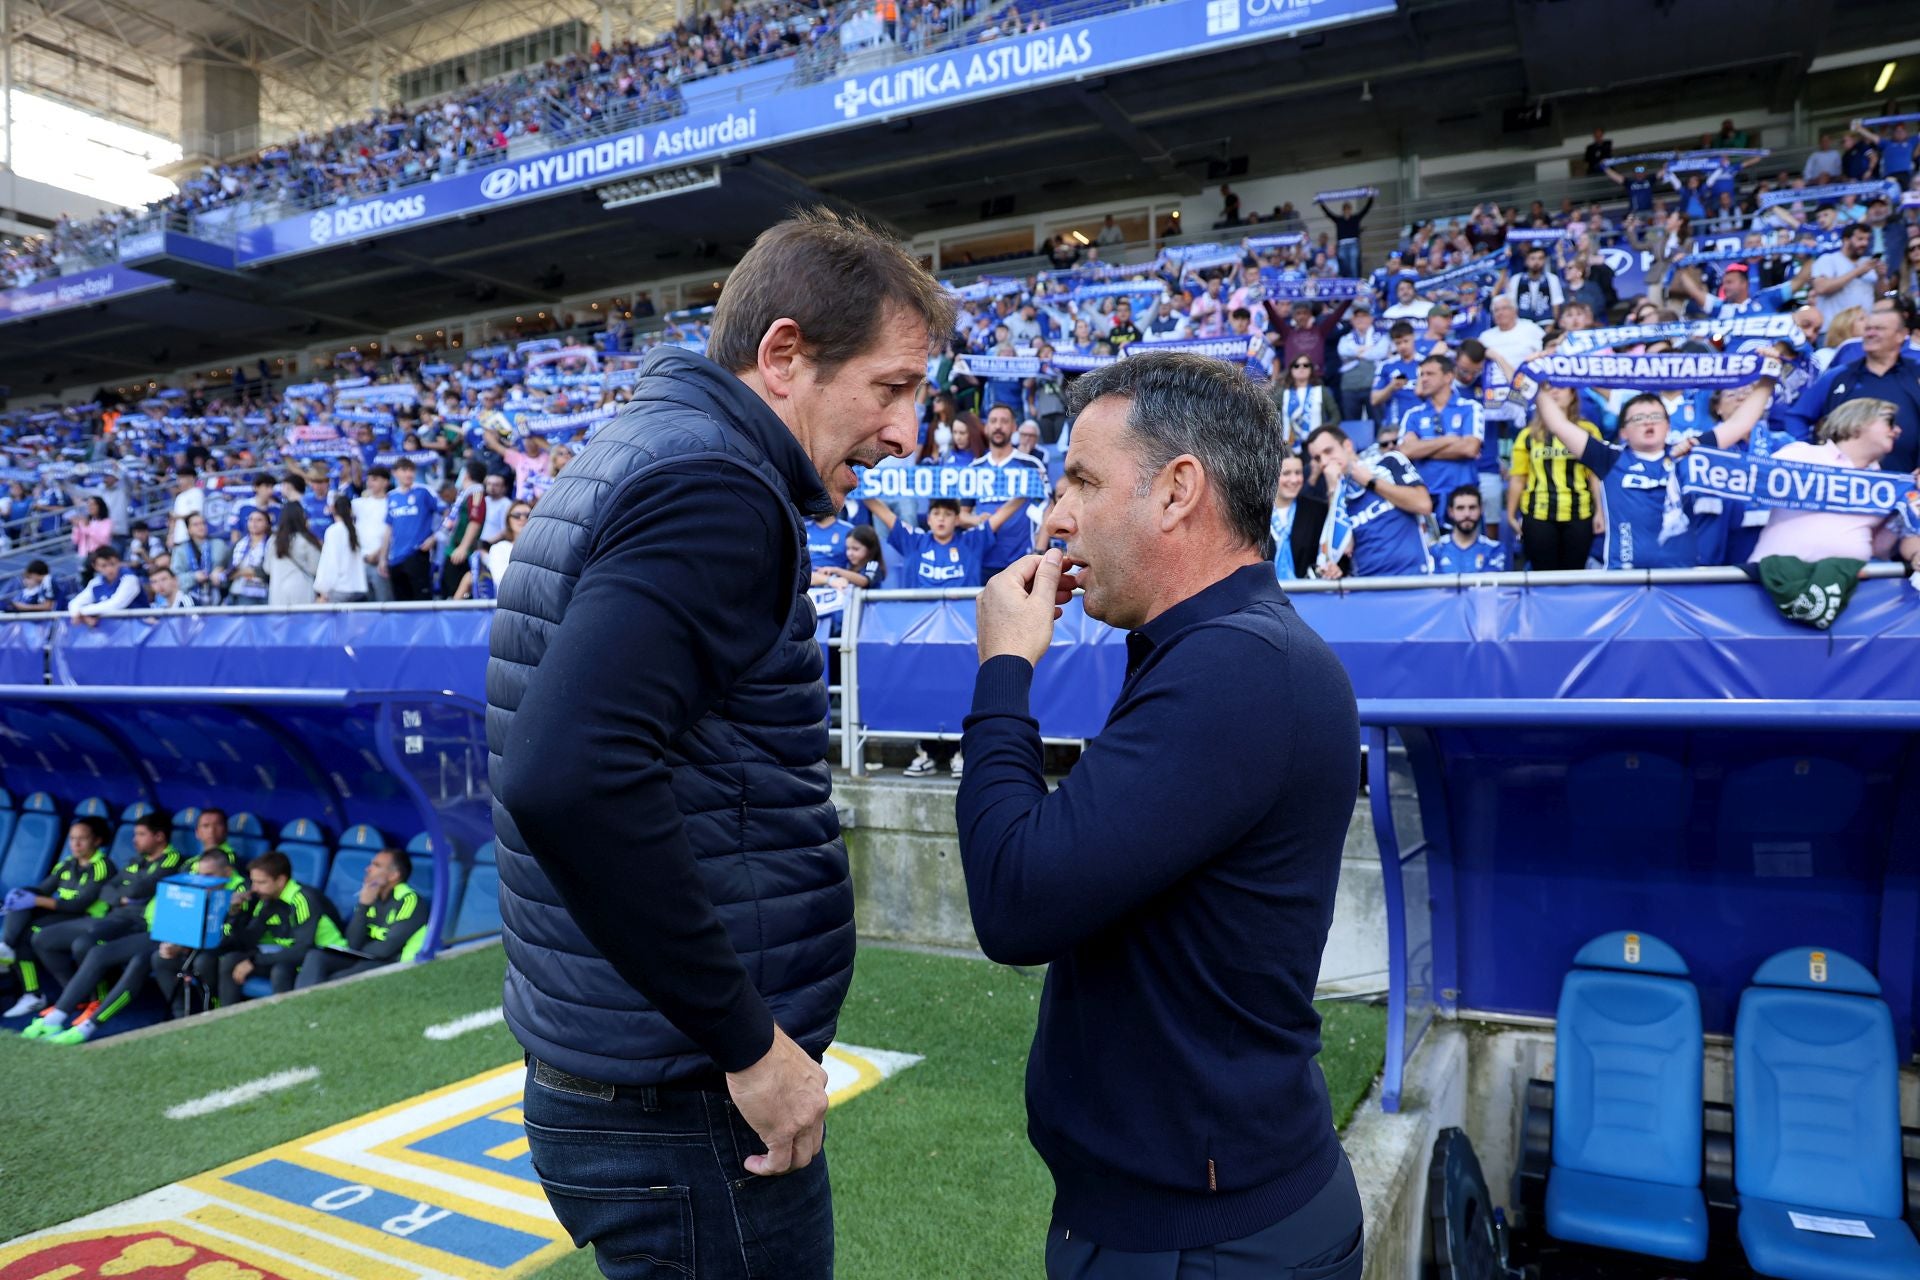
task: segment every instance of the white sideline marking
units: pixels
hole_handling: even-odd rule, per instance
[[[177,1120],[195,1118],[245,1103],[259,1097],[314,1080],[321,1074],[315,1066],[280,1071],[265,1077],[211,1093],[167,1109],[164,1114],[167,1118]]]
[[[425,1038],[436,1041],[447,1041],[466,1033],[504,1022],[504,1010],[500,1006],[477,1012],[426,1028],[423,1033]]]

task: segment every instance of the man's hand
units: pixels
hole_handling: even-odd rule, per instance
[[[1022,657],[1035,665],[1046,655],[1053,633],[1053,624],[1078,583],[1072,575],[1063,575],[1063,555],[1056,547],[1041,555],[1026,555],[993,577],[976,600],[978,654],[982,663],[1002,653]]]
[[[234,981],[238,983],[243,983],[253,974],[255,966],[251,959],[243,959],[233,966],[232,974]]]
[[[163,958],[176,958],[186,953],[187,948],[171,943],[161,943],[158,949],[159,955]]]
[[[764,1155],[751,1155],[742,1163],[750,1174],[775,1177],[806,1166],[821,1151],[827,1102],[825,1070],[776,1025],[772,1047],[758,1062],[742,1071],[726,1074],[728,1090],[741,1115],[769,1149]]]
[[[377,881],[365,880],[360,888],[357,899],[360,906],[371,906],[379,898],[382,887]]]

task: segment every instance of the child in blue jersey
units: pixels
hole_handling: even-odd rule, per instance
[[[1000,528],[1026,505],[1023,497],[1000,503],[979,525],[959,530],[960,504],[954,499],[936,498],[928,502],[926,531],[911,529],[898,520],[891,508],[871,497],[864,502],[876,523],[887,529],[887,543],[900,557],[912,588],[962,588],[983,586],[983,562]],[[945,749],[938,741],[922,741],[915,759],[904,772],[913,777],[928,776],[936,769],[935,755]],[[962,777],[964,760],[956,747],[948,764],[953,778]]]
[[[1691,499],[1679,493],[1673,463],[1697,442],[1725,450],[1746,439],[1767,409],[1775,379],[1764,373],[1756,386],[1725,421],[1669,451],[1669,436],[1673,428],[1662,396],[1645,392],[1625,402],[1619,417],[1619,444],[1608,444],[1593,437],[1569,420],[1555,397],[1540,395],[1534,404],[1542,422],[1563,445],[1602,479],[1606,521],[1606,569],[1691,568],[1701,564],[1697,522]]]
[[[1481,532],[1482,503],[1478,485],[1462,485],[1449,492],[1446,509],[1449,530],[1431,549],[1434,572],[1443,574],[1500,572],[1510,568],[1506,550]]]
[[[13,598],[7,601],[5,607],[8,612],[51,613],[60,607],[61,603],[46,561],[36,558],[28,564],[22,574],[21,583]]]

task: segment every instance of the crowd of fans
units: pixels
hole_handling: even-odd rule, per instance
[[[104,817],[77,816],[68,830],[64,852],[39,882],[10,890],[0,919],[0,976],[9,970],[20,991],[0,1018],[32,1017],[21,1036],[66,1045],[86,1043],[153,988],[169,1016],[181,1016],[247,999],[249,979],[261,978],[274,994],[416,958],[426,939],[427,907],[410,883],[411,857],[400,848],[383,849],[369,861],[355,897],[332,902],[320,886],[299,883],[287,853],[271,849],[246,860],[234,851],[224,811],[209,807],[198,814],[190,850],[177,848],[171,815],[153,811],[134,819],[129,853],[118,866],[109,852],[115,835]],[[156,938],[156,896],[163,879],[194,875],[233,894],[217,941]]]
[[[766,0],[692,15],[655,39],[621,39],[472,86],[423,104],[396,104],[325,130],[307,131],[241,160],[210,164],[181,182],[178,192],[145,209],[116,212],[80,222],[63,217],[48,235],[0,241],[0,288],[20,285],[111,260],[121,231],[159,215],[278,216],[285,210],[348,201],[467,171],[501,158],[516,139],[543,134],[564,141],[622,130],[684,112],[683,86],[763,60],[802,56],[801,73],[814,80],[828,74],[841,51],[842,32],[863,49],[886,43],[919,54],[948,41],[987,40],[1045,27],[1044,4],[1014,0],[933,0],[902,6],[895,0]]]
[[[1779,540],[1765,529],[1797,527],[1794,546],[1838,520],[1687,497],[1688,536],[1672,536],[1663,480],[1687,443],[1818,452],[1821,461],[1913,472],[1920,458],[1920,359],[1914,352],[1920,249],[1901,188],[1822,196],[1859,167],[1755,180],[1765,157],[1708,151],[1659,160],[1592,158],[1627,187],[1624,207],[1495,208],[1402,228],[1393,249],[1362,278],[1359,246],[1368,193],[1334,193],[1316,208],[1323,230],[1286,206],[1258,219],[1223,186],[1216,242],[1170,246],[1148,260],[1112,261],[1119,233],[1048,241],[1049,270],[961,285],[957,332],[929,364],[920,448],[882,466],[1026,466],[1058,480],[1069,438],[1068,381],[1137,344],[1200,342],[1266,381],[1294,453],[1275,500],[1274,532],[1282,577],[1746,564]],[[277,387],[269,380],[158,391],[149,399],[16,415],[0,423],[0,443],[14,463],[3,519],[16,536],[66,530],[91,571],[68,592],[35,564],[7,607],[92,617],[125,608],[490,597],[506,569],[519,524],[594,429],[629,398],[642,355],[621,303],[592,340],[551,336],[475,350],[338,356],[329,378]],[[1580,329],[1766,315],[1791,316],[1793,334],[1761,344],[1785,365],[1777,381],[1720,391],[1550,390],[1532,402],[1510,392],[1516,369]],[[994,504],[923,503],[907,497],[848,509],[819,528],[815,585],[972,586],[1044,540],[1044,498],[1015,511]],[[164,479],[173,494],[165,511],[130,512],[117,471]],[[1861,559],[1920,551],[1877,525],[1839,539]],[[1328,505],[1338,497],[1355,527],[1350,554],[1317,554]],[[1743,222],[1711,253],[1690,209],[1737,207]],[[1606,249],[1620,245],[1646,263],[1643,290],[1623,297]],[[1713,350],[1711,337],[1694,331],[1615,345],[1617,351]],[[655,341],[704,350],[702,319],[682,312]],[[1881,165],[1912,185],[1911,150],[1888,145]],[[1859,399],[1886,406],[1863,425],[1832,411]]]

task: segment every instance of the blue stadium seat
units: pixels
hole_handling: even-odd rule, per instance
[[[109,854],[116,866],[124,867],[137,856],[133,846],[134,826],[137,819],[153,811],[153,806],[145,802],[135,802],[122,809],[119,824],[115,831]]]
[[[73,817],[92,816],[111,821],[112,816],[111,809],[102,797],[94,796],[82,800],[76,805]]]
[[[173,825],[175,844],[184,851],[198,850],[199,846],[195,836],[196,828],[201,811],[199,807],[189,806],[173,811]]]
[[[325,884],[325,896],[333,903],[343,916],[349,916],[357,907],[357,899],[367,867],[379,849],[341,847],[335,856]]]
[[[1703,1052],[1700,1004],[1684,961],[1670,946],[1646,934],[1618,932],[1596,938],[1580,950],[1563,984],[1557,1013],[1552,1160],[1546,1195],[1546,1231],[1556,1239],[1683,1261],[1704,1261],[1708,1246],[1708,1220],[1702,1188]]]
[[[12,838],[18,816],[14,809],[11,794],[0,788],[0,889],[11,887],[5,884],[4,865],[4,857]]]
[[[348,828],[342,835],[337,846],[340,850],[355,849],[376,852],[387,846],[384,836],[376,829],[367,824],[361,823]]]
[[[490,860],[475,864],[460,902],[458,913],[446,934],[449,938],[461,940],[500,932],[501,924],[498,897],[499,875],[497,866]]]
[[[321,886],[326,885],[332,854],[325,844],[321,828],[310,819],[300,818],[285,824],[281,830],[277,848],[292,861],[295,879],[304,885]]]
[[[61,847],[64,830],[51,795],[36,791],[23,802],[0,865],[0,890],[36,883],[46,875]]]
[[[232,814],[229,820],[229,843],[241,861],[247,862],[267,851],[272,847],[265,833],[265,829],[258,817],[248,811]]]
[[[283,842],[275,847],[289,859],[294,879],[303,885],[321,885],[326,883],[329,860],[328,850],[322,845],[293,842]]]
[[[1778,1280],[1880,1280],[1920,1276],[1920,1243],[1902,1219],[1904,1199],[1898,1063],[1892,1019],[1876,978],[1857,962],[1839,952],[1803,947],[1780,952],[1763,963],[1740,1001],[1735,1030],[1735,1182],[1740,1202],[1738,1234],[1752,1268]],[[1862,1223],[1872,1238],[1801,1229],[1790,1214]]]
[[[477,849],[474,856],[475,865],[495,865],[497,861],[496,841],[488,840]]]

